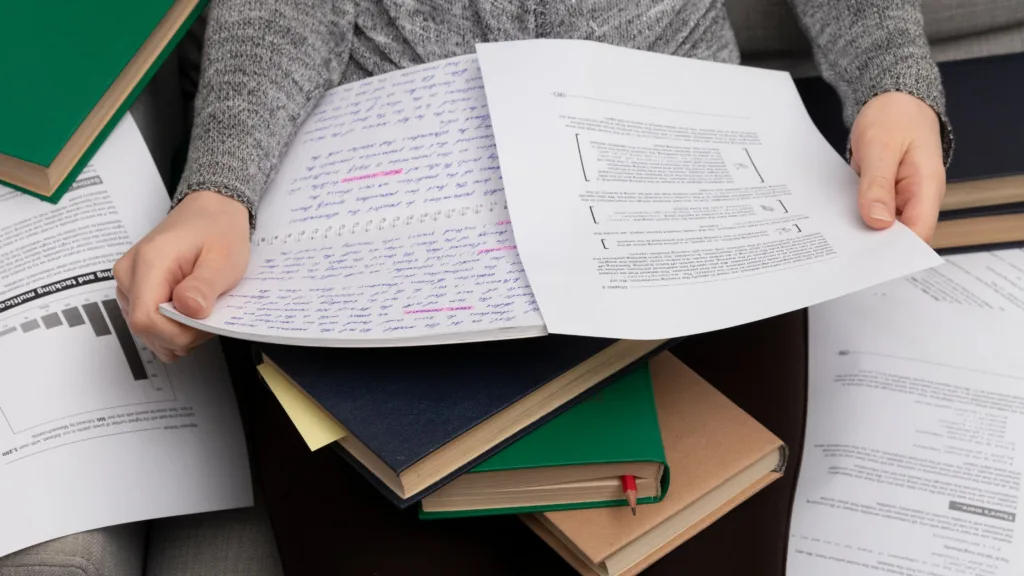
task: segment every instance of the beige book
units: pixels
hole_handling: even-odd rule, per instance
[[[994,206],[1024,202],[1024,175],[1013,175],[1009,176],[957,182],[947,184],[944,198],[941,208],[942,212],[986,206]]]
[[[563,511],[521,516],[522,520],[581,574],[607,576],[630,575],[638,573],[683,543],[782,475],[786,465],[788,449],[779,439],[667,351],[650,360],[650,366],[664,446],[672,476],[668,493],[661,503],[642,506],[635,517],[624,507]]]
[[[955,248],[964,248],[1024,242],[1024,213],[1017,213],[939,221],[930,245],[936,250]]]

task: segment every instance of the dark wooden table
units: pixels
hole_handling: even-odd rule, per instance
[[[333,574],[389,576],[417,573],[512,575],[576,574],[514,516],[429,522],[417,519],[414,510],[399,511],[340,458],[327,449],[311,454],[271,394],[256,379],[256,374],[240,343],[225,343],[239,390],[257,482],[265,497],[287,575]],[[791,446],[792,456],[787,475],[649,568],[644,574],[714,574],[752,576],[784,575],[789,514],[802,444],[806,390],[806,313],[801,311],[722,331],[689,338],[671,351]]]

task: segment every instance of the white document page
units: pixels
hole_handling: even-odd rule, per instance
[[[1024,313],[1024,249],[1000,250],[946,256],[944,264],[879,285],[870,290],[874,295],[920,299],[925,301],[959,305],[1017,313]]]
[[[5,496],[0,522],[0,556],[59,536],[122,523],[253,505],[248,460],[237,407],[219,345],[213,340],[174,364],[165,365],[134,339],[116,302],[111,268],[118,257],[163,218],[170,206],[166,191],[134,121],[128,115],[116,128],[57,206],[0,187],[0,432],[0,494]]]
[[[317,346],[381,346],[459,342],[544,335],[547,331],[520,261],[506,203],[480,71],[473,54],[395,72],[338,87],[326,93],[296,134],[277,174],[261,200],[250,266],[241,283],[218,301],[212,314],[203,321],[184,317],[168,305],[162,308],[171,318],[210,332],[264,342]]]
[[[962,306],[932,304],[916,299],[888,298],[859,294],[812,307],[809,322],[809,382],[806,436],[792,519],[787,572],[789,576],[863,576],[881,574],[944,576],[1009,576],[1024,573],[1024,533],[1020,532],[1023,461],[1018,452],[1024,437],[1024,326],[1016,315]]]
[[[522,262],[550,332],[627,339],[662,339],[718,329],[794,310],[939,264],[942,260],[907,228],[899,224],[881,233],[864,226],[856,207],[858,177],[814,128],[787,73],[705,62],[574,40],[532,40],[477,45],[509,206]]]

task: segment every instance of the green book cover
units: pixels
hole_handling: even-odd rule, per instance
[[[669,471],[662,441],[652,383],[648,364],[644,361],[638,367],[478,465],[466,474],[539,467],[628,462],[657,462],[665,465],[661,483],[661,497],[638,498],[638,505],[659,502],[669,490]],[[626,506],[625,498],[615,500],[554,505],[440,512],[419,512],[421,518],[433,519],[505,514],[517,514],[559,510],[616,506]]]
[[[5,89],[0,91],[0,154],[43,166],[51,163],[174,4],[174,0],[99,0],[88,2],[77,0],[32,0],[0,3],[0,77],[5,79]],[[22,191],[51,202],[57,202],[126,112],[150,79],[205,7],[207,0],[201,0],[192,12],[63,182],[53,195],[46,197],[18,188]]]

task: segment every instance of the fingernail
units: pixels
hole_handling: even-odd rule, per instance
[[[894,219],[889,209],[885,204],[878,202],[871,203],[869,210],[869,216],[874,219],[889,222],[893,221]]]
[[[206,306],[205,302],[203,298],[195,294],[186,294],[186,297],[193,300],[200,308],[200,309],[205,310]]]

